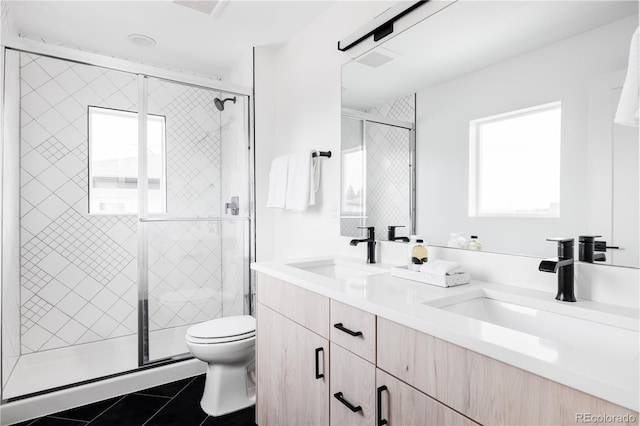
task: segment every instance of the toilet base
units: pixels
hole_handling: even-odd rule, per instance
[[[235,365],[218,365],[220,364],[209,365],[207,371],[204,392],[200,404],[203,410],[208,414],[215,417],[231,413],[255,405],[255,382],[254,367],[253,363],[250,364],[243,363]]]

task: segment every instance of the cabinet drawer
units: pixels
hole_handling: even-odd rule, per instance
[[[386,420],[386,424],[390,426],[419,425],[473,426],[477,424],[464,416],[379,369],[376,370],[377,403],[376,425]]]
[[[334,343],[330,343],[330,425],[347,425],[351,426],[366,425],[373,426],[375,418],[375,366]]]
[[[323,296],[262,273],[258,273],[257,278],[256,295],[257,301],[303,326],[328,339],[329,337],[329,299]]]
[[[330,330],[330,340],[373,363],[375,363],[376,349],[376,316],[336,301],[331,299],[330,306],[331,327]]]

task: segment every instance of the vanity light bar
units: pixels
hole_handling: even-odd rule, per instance
[[[428,2],[430,0],[423,0],[408,2],[402,1],[379,15],[369,23],[350,35],[338,41],[338,50],[345,51],[353,47],[372,35],[374,36],[374,41],[378,41],[393,33],[393,25],[395,21],[406,15],[418,7]]]

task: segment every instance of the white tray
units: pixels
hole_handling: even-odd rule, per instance
[[[436,275],[424,272],[409,270],[407,266],[400,267],[392,267],[390,271],[391,275],[397,277],[432,285],[443,287],[448,287],[466,284],[470,282],[471,277],[469,273],[457,273],[449,275]]]

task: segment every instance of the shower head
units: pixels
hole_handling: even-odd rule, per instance
[[[232,101],[235,105],[236,101],[236,97],[232,97],[234,98],[227,98],[223,100],[219,99],[221,98],[216,98],[214,99],[214,103],[216,107],[219,111],[223,111],[224,109],[224,104],[228,101]]]

